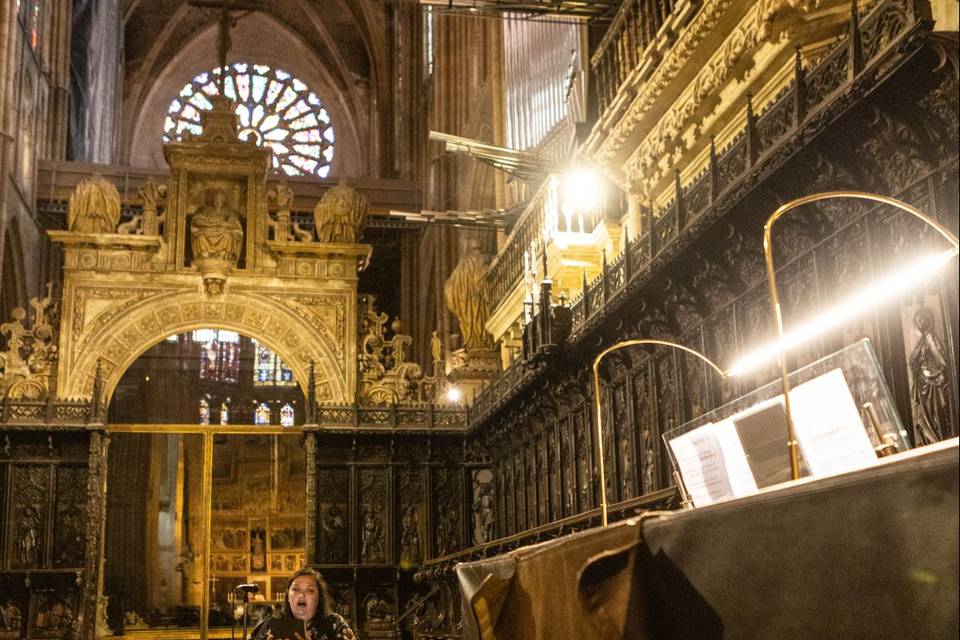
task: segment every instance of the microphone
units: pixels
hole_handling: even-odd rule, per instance
[[[246,594],[253,593],[257,593],[259,590],[259,586],[254,583],[245,583],[243,584],[237,585],[234,589],[235,592],[241,592]]]

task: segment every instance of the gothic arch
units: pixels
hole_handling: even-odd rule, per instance
[[[77,309],[83,309],[83,299],[76,300],[70,324],[75,325],[69,342],[63,339],[64,351],[61,355],[58,384],[60,398],[91,397],[98,360],[103,382],[102,401],[108,404],[124,372],[148,349],[170,335],[202,328],[213,328],[231,330],[260,341],[276,352],[290,368],[302,390],[307,396],[310,362],[314,362],[318,400],[349,404],[353,399],[354,371],[344,371],[345,356],[349,356],[346,315],[349,310],[338,295],[320,293],[292,298],[257,292],[228,293],[218,300],[207,299],[200,293],[140,293],[131,289],[127,298],[121,298],[94,317],[86,320],[78,315]]]
[[[233,46],[228,57],[228,62],[250,62],[266,64],[293,74],[315,91],[331,115],[337,136],[336,147],[331,176],[368,174],[365,141],[369,134],[367,122],[355,114],[366,113],[367,97],[355,86],[347,85],[337,75],[338,69],[328,69],[310,46],[298,35],[269,15],[256,12],[240,21],[232,33]],[[176,97],[181,88],[197,75],[216,66],[215,52],[216,26],[210,25],[181,47],[143,89],[127,100],[125,110],[130,114],[123,125],[126,130],[125,156],[132,165],[164,167],[162,148],[163,123],[171,100]],[[282,41],[283,47],[275,46]]]

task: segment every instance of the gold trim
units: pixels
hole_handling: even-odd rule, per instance
[[[771,312],[777,332],[778,344],[783,341],[784,335],[781,306],[776,281],[771,237],[773,224],[786,213],[802,205],[833,198],[847,198],[868,200],[892,206],[908,213],[930,225],[952,244],[955,249],[959,247],[957,238],[944,226],[931,217],[912,206],[894,198],[865,192],[844,190],[818,193],[797,198],[781,206],[770,215],[764,226],[763,246],[771,305]],[[787,443],[790,455],[791,475],[793,480],[800,479],[799,450],[792,417],[790,399],[790,388],[785,356],[782,350],[777,355],[785,406],[788,430]]]
[[[599,364],[606,355],[612,352],[629,346],[646,344],[672,347],[696,356],[711,366],[721,377],[725,377],[725,373],[712,361],[700,352],[679,344],[667,341],[652,339],[632,339],[619,342],[602,351],[594,360],[593,365],[594,399],[594,407],[596,419],[596,425],[597,441],[596,445],[599,477],[601,504],[601,526],[608,526],[608,508],[605,479],[603,448],[602,413],[600,398],[599,375]],[[681,495],[685,492],[680,487]]]

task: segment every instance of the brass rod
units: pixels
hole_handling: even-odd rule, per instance
[[[596,420],[597,450],[597,460],[599,476],[601,509],[601,526],[608,526],[608,508],[604,464],[603,443],[602,410],[600,399],[599,372],[599,364],[605,356],[612,352],[629,346],[640,345],[655,345],[671,347],[696,356],[705,362],[723,378],[725,373],[713,362],[703,354],[691,348],[672,342],[654,339],[632,339],[621,341],[607,348],[597,355],[593,363],[594,403],[594,408]]]
[[[890,197],[864,192],[843,190],[818,193],[797,198],[781,206],[772,213],[764,225],[763,246],[770,297],[771,311],[777,334],[778,344],[782,344],[784,337],[780,300],[776,280],[771,237],[773,224],[786,213],[803,205],[823,200],[838,198],[846,198],[868,200],[892,206],[908,213],[930,225],[956,248],[959,246],[957,237],[948,229],[933,218],[908,204]],[[787,444],[790,456],[791,476],[793,480],[799,479],[799,449],[796,439],[790,401],[790,387],[786,362],[786,355],[781,348],[778,352],[778,360],[785,405],[787,428]]]
[[[213,432],[203,433],[202,500],[202,533],[203,537],[201,546],[203,555],[202,576],[200,635],[201,640],[206,640],[208,632],[208,622],[210,602],[211,544],[212,510],[212,474],[213,452]]]

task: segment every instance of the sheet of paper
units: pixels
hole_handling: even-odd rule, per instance
[[[813,475],[840,473],[877,463],[876,455],[841,369],[837,368],[791,390],[791,408],[797,439]]]
[[[707,424],[671,440],[670,447],[678,464],[684,485],[695,506],[705,506],[721,500],[753,493],[757,489],[738,438],[731,422],[725,421],[717,424]]]

